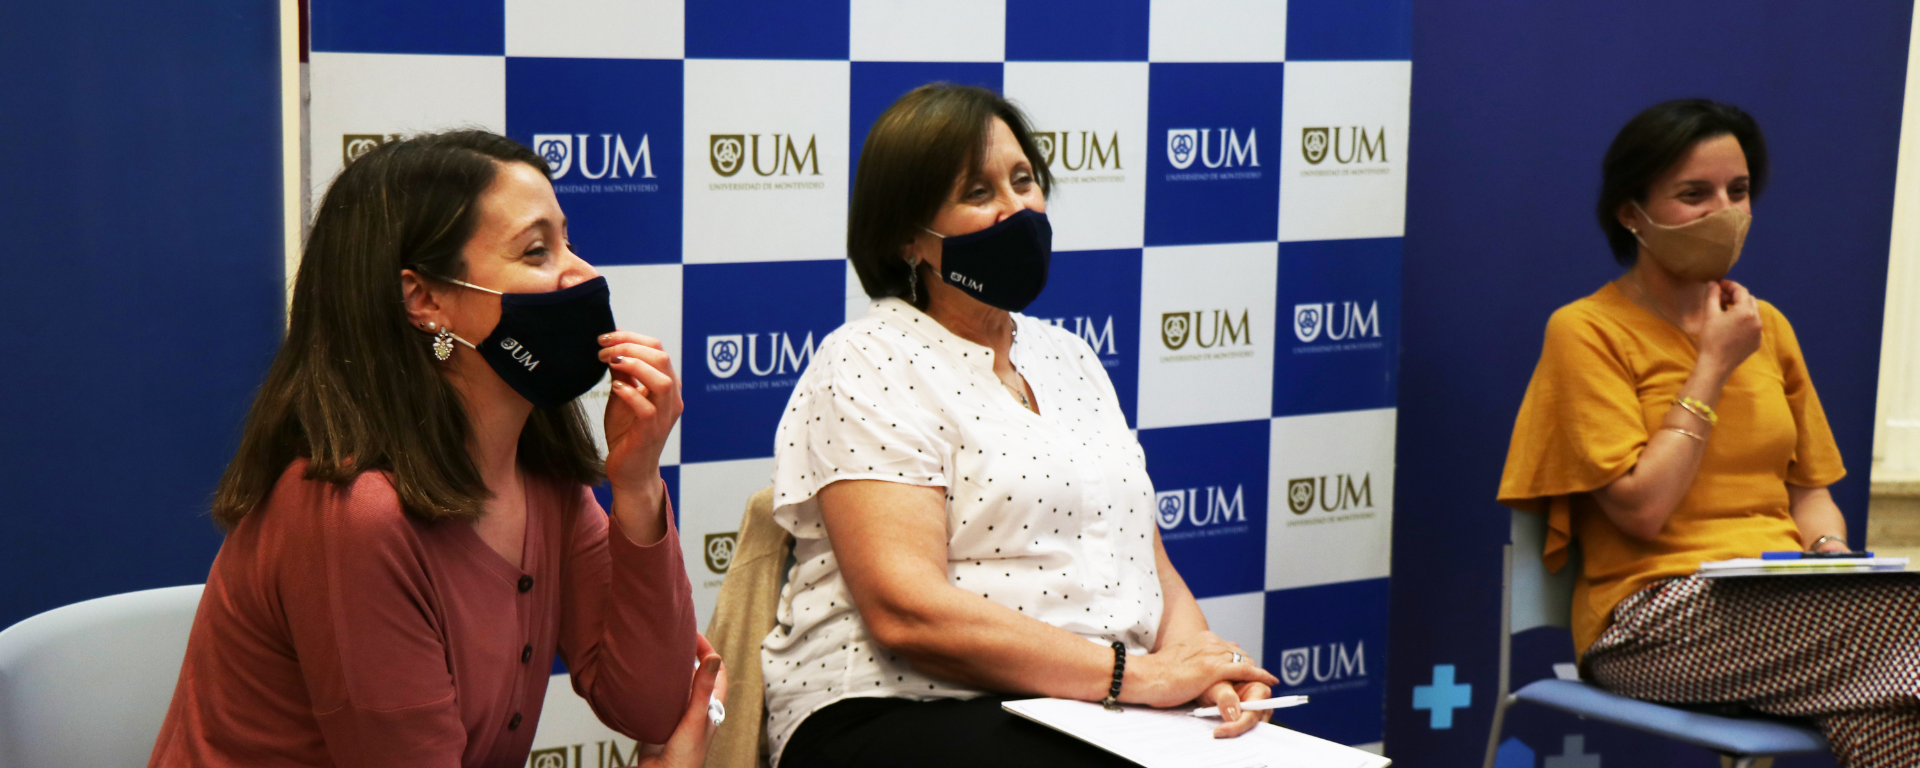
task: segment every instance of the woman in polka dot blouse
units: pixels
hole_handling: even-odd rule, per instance
[[[775,519],[795,535],[795,561],[762,657],[773,758],[780,767],[902,765],[1130,765],[1091,746],[1003,713],[1000,701],[1039,695],[1099,702],[1113,691],[1117,642],[1126,652],[1117,700],[1166,708],[1200,702],[1229,713],[1215,736],[1236,737],[1266,717],[1237,708],[1240,701],[1266,697],[1275,679],[1236,646],[1214,635],[1159,541],[1145,461],[1099,358],[1076,335],[1017,313],[1044,282],[1051,235],[1044,218],[1050,175],[1020,110],[986,89],[933,83],[903,96],[876,121],[864,145],[850,203],[849,256],[873,302],[868,314],[827,336],[797,386],[775,436]],[[1024,285],[1032,290],[1010,299],[996,287]]]

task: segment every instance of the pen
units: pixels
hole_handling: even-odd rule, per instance
[[[1257,711],[1278,709],[1302,705],[1308,703],[1308,696],[1303,695],[1274,697],[1267,699],[1244,702],[1239,707],[1244,711]],[[1219,707],[1207,707],[1194,710],[1188,714],[1194,717],[1220,717]]]

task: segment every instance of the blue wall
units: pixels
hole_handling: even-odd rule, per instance
[[[0,540],[0,627],[57,605],[128,590],[203,581],[220,539],[206,515],[209,495],[236,443],[238,425],[280,334],[282,249],[277,10],[274,3],[206,0],[141,3],[67,0],[0,3],[0,93],[5,103],[0,140],[11,158],[0,178],[0,230],[9,234],[0,266],[0,331],[7,341],[0,381],[0,513],[8,531]]]
[[[1496,681],[1501,546],[1507,541],[1508,513],[1493,501],[1514,416],[1535,360],[1548,314],[1618,275],[1591,214],[1601,156],[1615,131],[1638,110],[1664,99],[1699,95],[1739,104],[1756,117],[1769,139],[1775,172],[1735,277],[1781,308],[1796,328],[1850,473],[1833,491],[1858,542],[1864,530],[1886,264],[1911,2],[1818,3],[1736,0],[1540,3],[1480,0],[1421,0],[1415,3],[1413,96],[1407,229],[1387,733],[1389,754],[1407,756],[1423,767],[1480,765]],[[1610,764],[1714,764],[1703,751],[1649,744],[1610,727],[1527,713],[1510,729],[1542,757],[1560,754],[1563,735],[1577,733]],[[1454,712],[1450,729],[1434,728],[1428,711],[1413,709],[1413,686],[1431,682],[1435,665],[1455,665],[1457,680],[1473,686],[1471,707]],[[1563,632],[1518,643],[1514,687],[1551,674],[1549,663],[1571,659],[1570,641]]]

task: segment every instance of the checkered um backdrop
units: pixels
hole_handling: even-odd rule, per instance
[[[843,255],[848,187],[868,126],[887,105],[912,87],[938,80],[992,87],[1028,111],[1058,184],[1049,205],[1056,247],[1048,290],[1027,312],[1078,332],[1102,357],[1149,459],[1165,543],[1217,632],[1254,650],[1283,681],[1276,694],[1311,694],[1313,704],[1282,714],[1286,725],[1348,743],[1378,742],[1382,732],[1400,284],[1410,80],[1410,0],[724,0],[506,0],[502,2],[311,0],[309,151],[312,200],[355,154],[398,135],[476,126],[509,134],[548,158],[577,249],[609,278],[619,325],[662,338],[686,377],[686,413],[664,453],[702,625],[711,611],[746,497],[770,483],[773,427],[818,341],[868,302]],[[599,725],[566,684],[555,681],[536,743],[541,765],[566,768],[632,747]],[[744,361],[709,356],[712,339],[741,336]]]

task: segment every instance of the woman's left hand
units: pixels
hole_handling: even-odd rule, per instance
[[[600,360],[609,365],[613,376],[612,393],[603,419],[608,450],[606,468],[616,497],[627,492],[650,497],[659,486],[659,459],[666,440],[683,409],[680,381],[660,340],[624,330],[600,336]]]
[[[1221,709],[1223,723],[1213,732],[1214,738],[1230,738],[1238,736],[1252,729],[1259,723],[1269,721],[1272,711],[1249,711],[1240,709],[1239,703],[1269,698],[1270,690],[1267,685],[1257,682],[1245,682],[1234,684],[1227,681],[1221,681],[1212,685],[1201,698],[1205,702]]]

